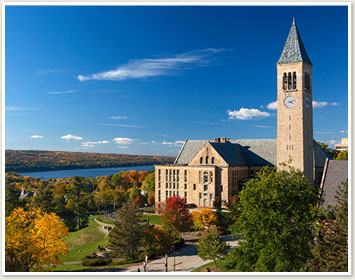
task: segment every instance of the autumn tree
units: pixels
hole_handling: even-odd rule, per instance
[[[64,243],[63,238],[67,233],[67,229],[61,221],[59,217],[53,213],[41,213],[40,209],[27,211],[21,208],[16,208],[9,217],[6,217],[5,226],[5,253],[6,271],[19,271],[28,272],[32,269],[40,270],[43,265],[56,264],[60,263],[58,256],[65,255],[68,251],[68,246]]]
[[[193,211],[192,213],[192,217],[194,225],[193,227],[197,230],[199,230],[210,227],[211,226],[216,224],[217,217],[215,212],[208,208],[202,208],[204,209]]]
[[[118,221],[115,222],[115,226],[110,234],[110,238],[109,243],[114,255],[126,257],[131,259],[135,259],[138,254],[138,248],[140,247],[141,241],[143,234],[143,225],[139,224],[142,218],[142,212],[140,211],[132,200],[127,201],[118,212]]]
[[[145,254],[151,257],[161,255],[169,252],[170,249],[173,241],[171,236],[165,229],[155,225],[153,226],[147,223],[144,227],[144,232],[142,242],[145,252]]]
[[[220,233],[216,227],[211,227],[207,229],[206,229],[199,239],[199,242],[197,246],[198,252],[198,256],[199,256],[204,260],[212,260],[214,261],[214,265],[216,268],[217,264],[216,263],[217,259],[226,255],[230,246],[226,244],[225,240],[220,239]]]
[[[166,207],[162,216],[162,223],[163,227],[169,230],[175,237],[179,233],[188,231],[192,227],[193,223],[192,219],[191,214],[187,208],[184,199],[177,196],[173,196],[168,198],[166,202]]]
[[[310,243],[313,239],[312,226],[316,222],[317,214],[318,189],[309,182],[302,172],[290,168],[290,172],[286,171],[267,170],[266,167],[256,178],[247,182],[240,194],[240,199],[234,213],[236,217],[232,229],[234,234],[241,234],[243,240],[240,246],[234,249],[233,253],[228,256],[232,266],[239,271],[266,271],[270,272],[295,271],[300,271],[311,256]]]
[[[153,191],[149,191],[148,193],[147,200],[149,206],[155,205],[154,204],[155,200],[154,193]]]
[[[307,264],[306,270],[314,272],[348,272],[348,181],[338,187],[336,198],[338,203],[335,209],[335,213],[330,213],[330,215],[326,215],[326,218],[319,221],[320,228],[316,228],[314,241],[312,251],[312,257]]]
[[[345,151],[339,152],[336,158],[336,160],[348,160],[348,152],[346,149]]]

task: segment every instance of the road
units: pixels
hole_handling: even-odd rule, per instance
[[[211,260],[203,261],[197,254],[196,239],[189,241],[185,242],[186,246],[176,251],[175,258],[175,272],[186,272],[190,271],[207,263],[211,262]],[[166,261],[165,257],[150,261],[148,259],[147,272],[165,272],[166,270],[165,265]],[[120,271],[122,272],[137,272],[138,268],[143,272],[143,262],[142,264],[130,266],[125,268]],[[174,254],[172,253],[168,255],[168,272],[174,272]],[[238,240],[232,240],[230,236],[224,236],[223,239],[225,239],[230,246],[234,247],[238,245]]]

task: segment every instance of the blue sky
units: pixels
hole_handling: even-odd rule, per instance
[[[308,54],[313,64],[314,138],[332,145],[348,135],[348,27],[347,6],[273,6],[181,7],[65,6],[6,6],[5,11],[5,131],[6,149],[27,149],[165,155],[177,155],[184,139],[212,139],[216,137],[227,137],[233,139],[260,138],[276,138],[276,111],[270,103],[276,101],[276,63],[281,53],[294,17]]]

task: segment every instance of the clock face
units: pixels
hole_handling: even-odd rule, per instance
[[[309,96],[306,96],[305,99],[305,103],[307,108],[310,108],[310,100]]]
[[[284,103],[287,108],[291,108],[295,105],[296,101],[294,97],[293,96],[289,96],[285,98]]]

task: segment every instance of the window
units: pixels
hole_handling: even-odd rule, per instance
[[[193,184],[193,190],[196,190],[196,184]]]
[[[162,187],[161,186],[161,183],[159,181],[158,183],[158,188]]]
[[[221,185],[221,192],[223,192],[223,185]]]
[[[172,195],[172,191],[169,191],[169,197],[173,196]]]
[[[187,170],[184,170],[184,181],[187,182]]]
[[[175,189],[175,183],[173,183],[173,189]]]
[[[173,196],[175,196],[175,191],[173,191]]]
[[[168,188],[168,182],[166,182],[166,188]]]
[[[173,172],[173,181],[176,181],[176,173],[174,169]]]
[[[289,125],[289,130],[291,130],[291,125]]]
[[[291,72],[289,72],[288,75],[288,90],[291,90],[292,83],[291,78]]]
[[[185,199],[185,203],[187,203],[187,192],[185,192],[184,195]]]
[[[204,185],[204,191],[206,192],[208,189],[208,185]]]
[[[213,183],[213,173],[214,172],[210,171],[210,182]]]
[[[199,193],[199,199],[201,199],[202,195],[202,193]]]
[[[161,199],[161,191],[159,189],[158,194],[158,200],[160,203]]]
[[[305,85],[305,89],[308,90],[310,90],[310,77],[309,73],[306,72],[305,75],[304,81]]]
[[[168,191],[166,191],[166,199],[168,199]]]
[[[172,185],[171,186],[171,181],[169,184],[169,188],[171,189]]]
[[[177,191],[177,196],[179,196],[179,191]]]
[[[210,201],[212,204],[212,194],[210,194]]]
[[[184,189],[187,189],[187,184],[185,182],[184,187]]]
[[[177,181],[179,181],[179,170],[177,170]]]
[[[158,169],[158,180],[161,181],[161,171],[162,170]]]
[[[203,157],[201,157],[200,160],[200,164],[203,164]]]
[[[176,188],[179,189],[179,183],[176,183]]]
[[[287,73],[284,73],[283,76],[283,90],[287,90]]]
[[[206,160],[206,164],[209,164],[209,157],[207,155]]]
[[[202,171],[199,171],[199,183],[202,183]]]
[[[172,173],[170,169],[169,172],[169,181],[172,181]]]
[[[289,115],[289,120],[291,120],[291,115]]]
[[[203,174],[203,183],[208,183],[208,171],[205,171]]]
[[[297,87],[297,83],[296,72],[293,72],[293,89],[296,89]]]
[[[168,170],[166,168],[166,181],[168,181]]]
[[[213,164],[215,164],[215,159],[216,158],[212,157],[211,162]]]
[[[289,140],[291,140],[291,135],[289,135]]]

